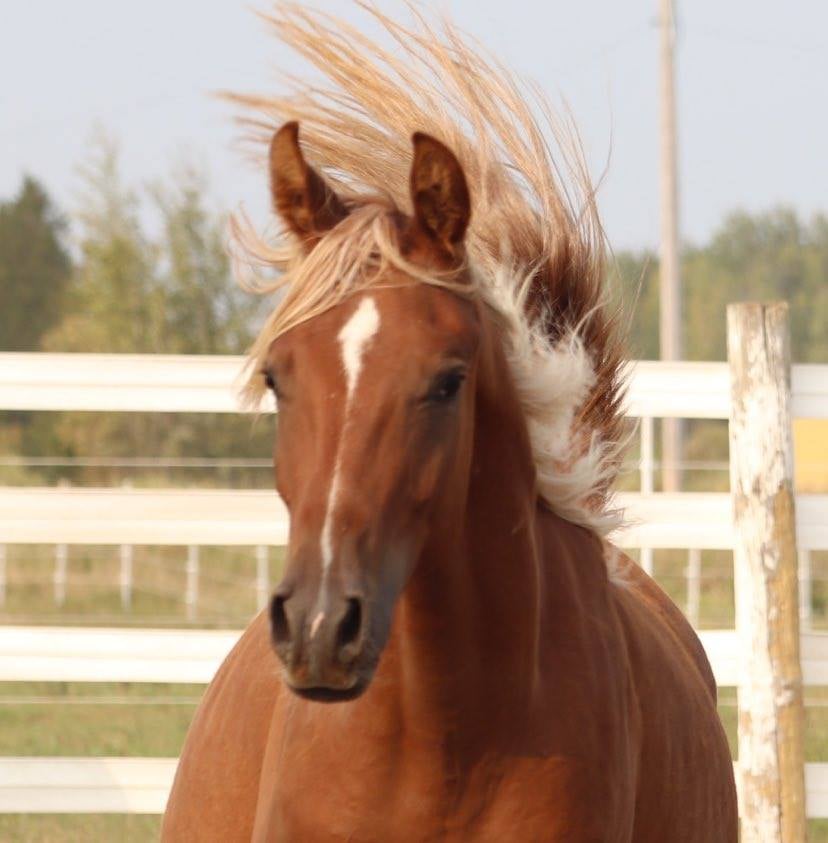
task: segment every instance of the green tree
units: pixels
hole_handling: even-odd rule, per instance
[[[9,351],[36,350],[39,346],[41,338],[60,318],[64,304],[64,296],[71,272],[71,259],[63,244],[65,225],[44,188],[33,178],[26,176],[16,197],[11,201],[0,203],[0,350]]]
[[[826,362],[828,356],[828,216],[816,215],[808,222],[802,221],[792,209],[782,207],[754,215],[739,211],[728,216],[706,246],[688,246],[682,254],[682,303],[685,358],[692,360],[723,360],[726,356],[725,311],[727,304],[735,301],[783,299],[789,302],[791,310],[792,355],[797,362]],[[658,358],[658,258],[653,253],[627,253],[616,255],[615,267],[631,326],[631,350],[634,356],[650,359]]]
[[[204,176],[192,167],[186,166],[179,169],[168,186],[157,186],[152,192],[164,227],[158,247],[161,258],[158,277],[162,288],[163,316],[163,346],[166,351],[178,353],[227,354],[242,353],[250,343],[253,323],[260,304],[257,297],[243,291],[233,280],[225,241],[226,221],[224,215],[210,212],[206,204],[207,189]]]
[[[259,298],[243,292],[234,282],[224,244],[225,219],[208,207],[205,177],[191,167],[180,168],[162,185],[142,193],[128,188],[120,174],[117,147],[105,139],[98,142],[83,172],[84,189],[78,214],[79,256],[62,322],[43,341],[48,350],[117,353],[162,353],[207,354],[240,353],[250,344]],[[62,414],[55,424],[51,450],[77,456],[209,457],[267,453],[264,424],[255,440],[248,417],[167,414]],[[84,482],[107,483],[117,479],[111,473],[91,469],[82,474]],[[32,426],[28,447],[38,449],[46,431]],[[142,223],[145,207],[151,211],[158,228],[149,233]]]
[[[83,184],[80,206],[76,214],[80,253],[71,284],[62,321],[43,341],[48,350],[80,352],[160,352],[162,304],[156,274],[157,250],[144,233],[140,224],[138,195],[124,185],[120,174],[117,147],[109,140],[102,138],[96,142],[89,161],[81,169]]]

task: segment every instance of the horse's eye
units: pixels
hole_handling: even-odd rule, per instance
[[[270,371],[264,371],[263,374],[266,387],[274,393],[278,398],[279,394],[278,385],[274,377]]]
[[[457,395],[465,379],[465,373],[461,370],[452,370],[442,373],[437,376],[432,384],[426,397],[426,400],[432,403],[441,404],[447,403],[453,400]]]

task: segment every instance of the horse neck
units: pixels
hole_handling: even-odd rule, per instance
[[[428,543],[401,601],[398,645],[407,707],[421,706],[419,714],[434,718],[435,727],[445,729],[447,717],[456,728],[459,714],[463,717],[462,730],[473,733],[476,725],[492,734],[500,717],[507,721],[530,704],[536,674],[539,621],[539,562],[536,544],[536,514],[535,473],[527,431],[499,339],[490,327],[482,351],[476,386],[474,431],[467,445],[471,450],[467,476],[457,485],[456,499],[441,512],[432,540]]]

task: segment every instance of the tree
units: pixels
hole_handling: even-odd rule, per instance
[[[17,196],[11,201],[0,203],[0,350],[9,351],[36,350],[42,337],[60,318],[64,304],[64,296],[71,272],[71,260],[63,244],[65,225],[44,188],[33,178],[25,177]]]
[[[682,256],[683,300],[683,324],[686,358],[693,360],[725,360],[726,352],[724,312],[727,303],[744,300],[784,299],[789,302],[791,310],[792,355],[797,362],[823,362],[828,360],[828,244],[828,217],[816,214],[810,222],[802,222],[792,209],[782,207],[754,215],[739,211],[728,216],[706,246],[687,246]],[[658,312],[657,259],[651,252],[619,253],[615,262],[625,307],[631,315],[631,341],[633,356],[656,358],[658,354]]]
[[[45,348],[55,351],[114,352],[145,352],[160,351],[160,320],[162,311],[156,274],[156,249],[145,235],[140,224],[138,196],[124,185],[120,175],[117,148],[112,141],[102,137],[96,141],[90,159],[82,168],[83,190],[80,206],[76,213],[80,252],[69,289],[62,321],[44,340]]]
[[[82,173],[85,187],[77,217],[81,248],[62,322],[44,338],[44,347],[54,351],[209,354],[240,353],[249,345],[260,300],[235,285],[224,245],[225,220],[207,207],[205,177],[190,167],[181,168],[163,185],[150,190],[148,195],[131,190],[121,178],[116,145],[104,138],[98,141]],[[254,439],[249,418],[228,416],[138,414],[62,414],[53,425],[63,452],[77,456],[202,457],[266,453],[262,435]],[[148,235],[141,211],[149,205],[159,223],[157,232]],[[112,482],[111,474],[90,469],[83,474],[86,482]],[[33,436],[45,439],[45,431],[32,428],[29,447],[36,448]]]
[[[206,187],[204,176],[189,165],[178,170],[168,186],[156,186],[153,193],[163,224],[163,230],[158,246],[161,257],[159,273],[163,305],[163,348],[176,353],[241,354],[250,344],[254,319],[260,307],[258,298],[242,290],[233,280],[225,242],[226,221],[223,215],[210,213],[205,203]]]

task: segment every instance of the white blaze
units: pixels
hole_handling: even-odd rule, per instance
[[[347,424],[349,412],[362,367],[364,353],[369,343],[379,330],[380,322],[379,312],[372,297],[365,297],[340,331],[338,336],[346,379],[346,400],[343,421],[343,432]],[[334,471],[328,496],[326,515],[320,539],[323,568],[326,572],[333,562],[333,523],[340,482],[340,458],[343,437],[340,435],[334,467]]]
[[[316,616],[313,621],[310,630],[310,639],[312,640],[315,636],[324,618],[324,612],[320,611]]]
[[[347,397],[346,412],[356,386],[362,366],[362,361],[365,348],[378,331],[380,322],[379,312],[372,297],[366,297],[340,331],[338,336],[347,380]]]

